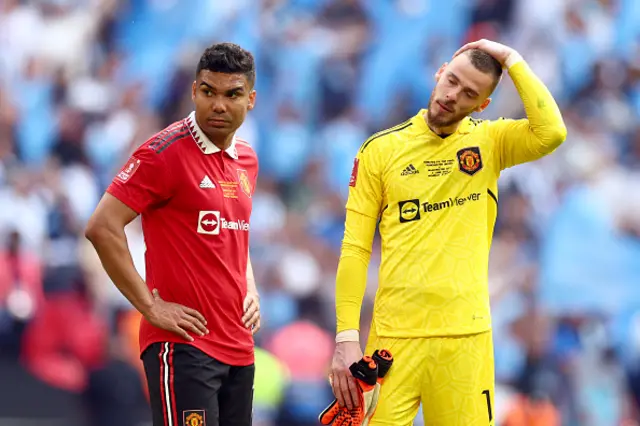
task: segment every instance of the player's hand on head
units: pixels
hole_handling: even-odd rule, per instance
[[[243,307],[243,314],[242,321],[246,328],[250,328],[252,330],[252,334],[256,334],[259,330],[261,325],[260,308],[260,299],[258,293],[254,292],[248,292],[244,300]]]
[[[453,58],[468,50],[473,49],[478,49],[487,53],[493,57],[504,66],[509,56],[515,53],[515,49],[500,43],[485,39],[480,40],[468,43],[463,46],[454,53]]]
[[[356,381],[349,368],[354,363],[359,361],[362,357],[363,353],[359,342],[355,341],[337,343],[333,357],[330,375],[330,380],[333,392],[340,406],[350,409],[356,408],[359,404],[359,393]]]
[[[210,333],[206,327],[207,322],[201,313],[191,308],[175,303],[165,301],[161,298],[157,289],[153,289],[152,293],[154,298],[154,303],[145,316],[148,321],[156,327],[176,333],[188,341],[193,341],[194,339],[189,333],[201,336]]]

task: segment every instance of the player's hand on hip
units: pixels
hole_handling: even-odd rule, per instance
[[[253,335],[259,331],[261,325],[260,308],[260,299],[258,293],[254,292],[248,292],[244,300],[243,307],[243,313],[242,321],[246,328],[250,328]]]
[[[355,380],[349,368],[352,364],[359,361],[362,357],[363,353],[359,342],[355,341],[337,343],[333,357],[330,378],[331,385],[335,396],[340,406],[350,409],[356,408],[359,404],[359,391]]]
[[[518,53],[513,48],[487,39],[482,39],[477,41],[468,43],[463,46],[454,53],[453,58],[468,50],[473,49],[478,49],[487,53],[493,57],[504,66],[510,56]]]
[[[192,333],[201,336],[210,333],[206,327],[207,322],[201,313],[191,308],[175,303],[165,301],[161,298],[157,289],[152,290],[154,300],[153,304],[147,313],[145,313],[145,318],[154,326],[165,330],[173,332],[190,342],[195,339],[188,333]]]

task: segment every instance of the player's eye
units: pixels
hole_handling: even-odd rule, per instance
[[[449,78],[448,81],[450,85],[455,86],[457,84],[455,80],[453,78]]]
[[[238,92],[233,92],[229,94],[229,97],[233,99],[234,98],[236,98],[240,96],[240,93]]]
[[[469,98],[475,98],[476,96],[475,94],[469,91],[465,91],[466,96]]]
[[[213,93],[210,89],[203,89],[202,92],[206,95],[204,96],[210,97],[214,94]]]

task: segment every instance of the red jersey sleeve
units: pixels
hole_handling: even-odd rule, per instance
[[[165,156],[157,153],[145,144],[136,150],[113,180],[106,191],[140,214],[144,212],[151,207],[168,199],[171,195],[171,189],[167,178],[169,174]]]

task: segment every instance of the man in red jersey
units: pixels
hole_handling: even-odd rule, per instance
[[[259,299],[248,254],[249,226],[253,193],[258,172],[258,161],[255,153],[248,144],[236,138],[235,133],[255,103],[255,66],[252,54],[233,44],[222,43],[208,47],[200,59],[191,92],[196,111],[152,137],[138,148],[115,177],[87,225],[86,236],[93,244],[106,271],[119,289],[143,316],[140,328],[140,348],[148,383],[154,426],[247,426],[251,424],[254,371],[254,350],[253,335],[260,327]],[[146,248],[146,284],[134,269],[123,228],[137,216],[141,215]]]

